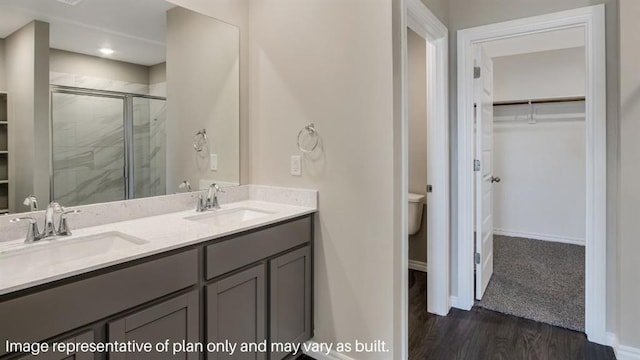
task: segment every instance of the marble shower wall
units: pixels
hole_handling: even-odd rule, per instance
[[[62,204],[67,206],[119,200],[123,200],[125,195],[124,168],[125,162],[123,116],[124,101],[122,99],[59,93],[53,93],[52,98],[53,181],[53,197]]]

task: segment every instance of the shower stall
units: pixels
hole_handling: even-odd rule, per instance
[[[51,197],[62,204],[71,206],[161,195],[166,194],[166,98],[162,97],[61,86],[51,86]]]

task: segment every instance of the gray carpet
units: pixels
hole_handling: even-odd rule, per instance
[[[494,236],[494,273],[482,300],[476,303],[476,306],[549,324],[583,332],[584,328],[584,284],[585,280],[584,247],[580,246],[543,241],[501,236]]]

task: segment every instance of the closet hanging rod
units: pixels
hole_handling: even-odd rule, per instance
[[[492,104],[495,106],[518,105],[523,105],[545,103],[553,103],[572,102],[585,101],[585,96],[580,96],[578,97],[570,97],[550,98],[546,98],[526,100],[504,101],[497,101]]]

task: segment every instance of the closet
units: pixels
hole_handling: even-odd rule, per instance
[[[585,204],[585,102],[584,97],[558,97],[494,102],[494,173],[503,180],[495,189],[494,200],[494,231],[496,235],[513,236],[578,244],[584,244],[585,228],[584,208]]]

